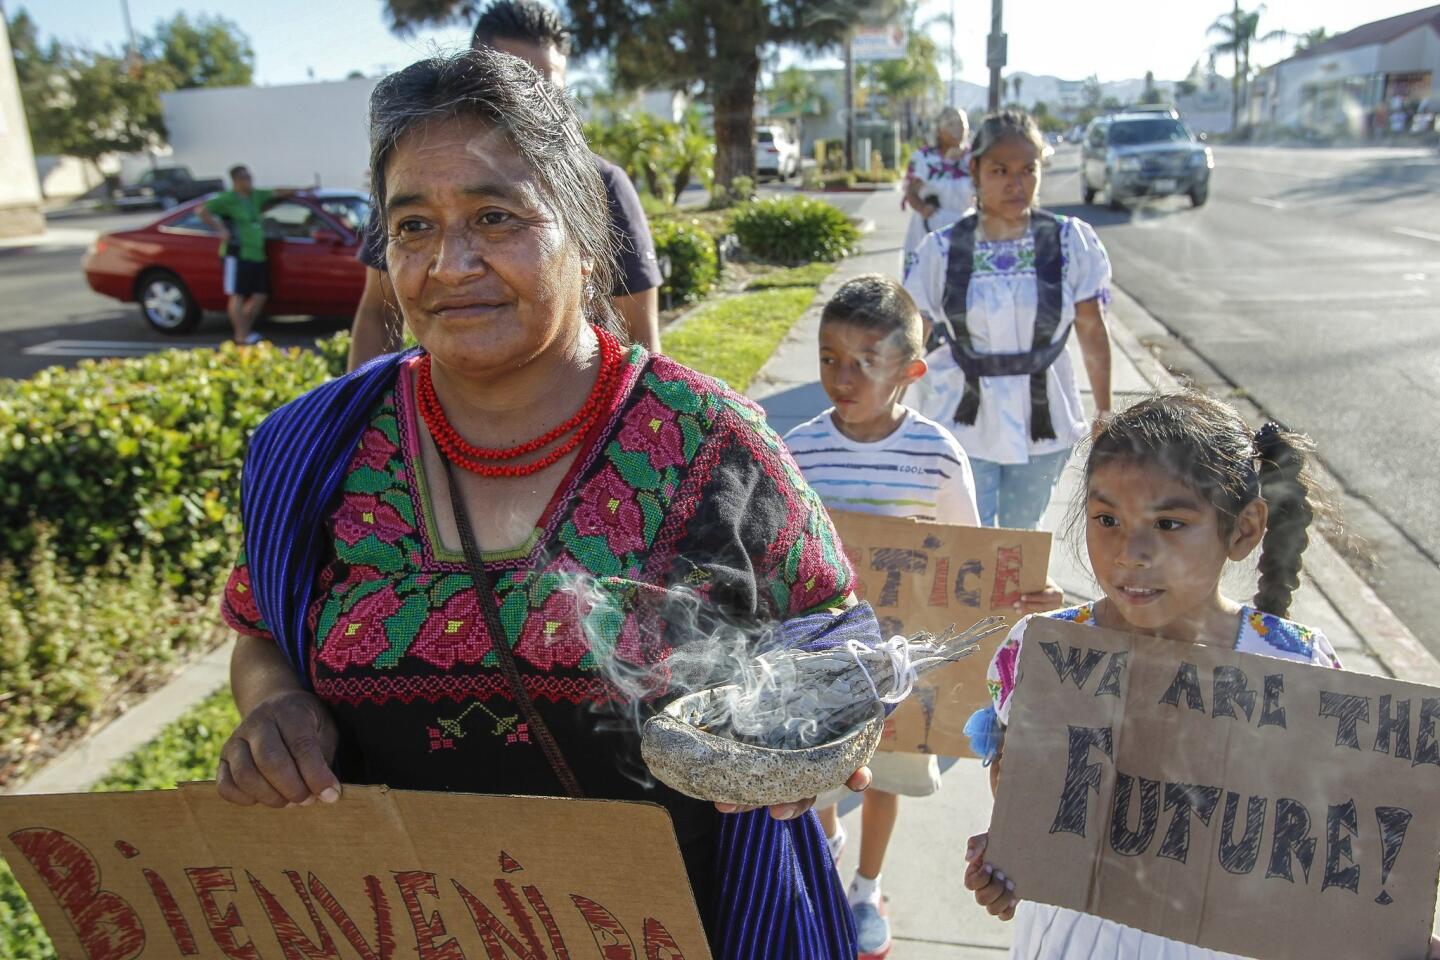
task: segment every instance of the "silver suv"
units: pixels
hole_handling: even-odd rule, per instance
[[[1120,208],[1128,199],[1183,194],[1188,195],[1193,206],[1200,206],[1207,202],[1210,176],[1214,163],[1212,151],[1197,139],[1173,113],[1117,113],[1095,119],[1088,127],[1083,141],[1080,175],[1083,199],[1086,204],[1093,204],[1098,193],[1111,208]]]

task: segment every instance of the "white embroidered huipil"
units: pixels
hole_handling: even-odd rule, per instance
[[[1030,439],[1030,380],[1029,376],[982,377],[980,407],[973,426],[954,421],[966,379],[946,344],[926,355],[929,372],[906,396],[906,403],[950,429],[970,457],[1003,464],[1025,464],[1034,456],[1069,449],[1089,431],[1070,350],[1061,353],[1045,374],[1055,439],[1035,441]],[[967,297],[967,322],[974,350],[986,353],[1024,353],[1032,349],[1038,299],[1033,232],[1009,242],[976,239],[973,271]],[[1062,310],[1055,338],[1063,338],[1074,324],[1076,303],[1094,299],[1108,300],[1111,271],[1107,253],[1090,224],[1076,218],[1060,217],[1062,259]],[[944,296],[951,234],[955,225],[927,235],[903,284],[921,310],[936,324],[945,323]]]

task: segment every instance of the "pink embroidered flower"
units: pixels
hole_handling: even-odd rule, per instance
[[[581,495],[581,502],[572,516],[576,529],[583,536],[604,536],[610,550],[618,556],[644,548],[643,531],[643,515],[632,490],[619,475],[613,465],[609,464],[586,485]]]
[[[365,466],[382,472],[398,449],[383,432],[371,426],[363,435],[356,453],[352,459],[352,469]]]
[[[444,736],[442,730],[437,727],[427,727],[427,734],[429,738],[430,748],[430,753],[440,749],[455,749],[454,738]]]
[[[1016,671],[1020,649],[1019,645],[1007,640],[998,652],[995,658],[995,667],[1000,680],[999,684],[1000,694],[997,700],[997,706],[1004,707],[1015,687]]]
[[[507,735],[506,739],[507,745],[512,745],[518,743],[529,743],[530,739],[528,733],[528,724],[521,723],[516,726],[515,730]]]
[[[413,531],[396,509],[373,495],[352,493],[345,496],[333,517],[336,536],[348,545],[352,546],[373,533],[384,543],[392,543]]]
[[[335,586],[332,592],[335,596],[342,597],[360,585],[381,577],[380,572],[374,567],[362,564],[357,564],[348,568],[345,580]],[[321,591],[325,590],[325,585],[322,584]]]
[[[248,566],[241,566],[233,570],[227,584],[224,597],[230,611],[243,621],[243,625],[253,627],[261,623],[262,619],[253,593]]]
[[[474,590],[465,589],[452,596],[440,610],[431,612],[409,649],[409,653],[441,669],[449,669],[458,664],[475,664],[480,662],[491,649],[490,639],[486,633]]]
[[[319,661],[331,670],[340,671],[352,665],[369,665],[390,647],[384,621],[399,610],[401,603],[395,591],[387,586],[363,598],[348,612],[340,615],[325,637],[319,653]]]
[[[575,668],[590,648],[580,624],[580,601],[574,593],[561,589],[551,594],[541,609],[529,613],[514,651],[539,670],[547,671],[558,667]]]
[[[662,470],[669,466],[683,466],[683,434],[677,422],[675,412],[660,402],[652,395],[646,394],[627,415],[625,424],[618,437],[621,448],[629,452],[644,452],[655,469]]]

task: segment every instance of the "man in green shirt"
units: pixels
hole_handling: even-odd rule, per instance
[[[201,207],[201,219],[223,236],[220,252],[224,263],[224,289],[228,297],[228,312],[236,343],[253,344],[261,338],[253,329],[270,293],[262,210],[271,202],[293,194],[294,190],[258,190],[254,188],[251,173],[243,164],[231,168],[232,189],[214,196]]]

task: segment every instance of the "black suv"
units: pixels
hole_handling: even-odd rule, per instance
[[[1208,200],[1209,180],[1215,162],[1210,148],[1199,141],[1175,114],[1151,113],[1123,113],[1097,118],[1088,127],[1083,142],[1080,175],[1083,199],[1086,204],[1094,203],[1097,193],[1113,208],[1118,208],[1128,199],[1183,194],[1188,195],[1194,207],[1202,205]]]

